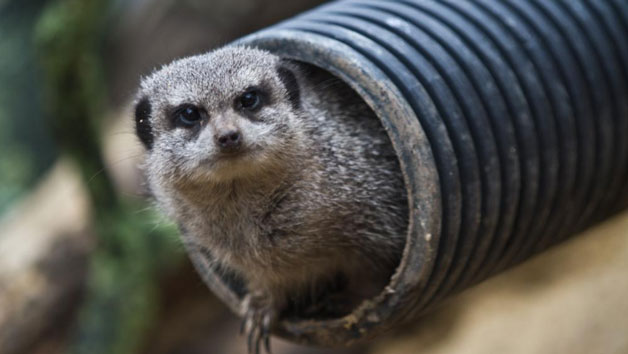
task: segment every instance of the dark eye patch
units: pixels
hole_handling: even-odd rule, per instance
[[[260,94],[257,90],[253,89],[245,92],[239,98],[239,104],[241,108],[246,110],[253,111],[257,110],[262,104],[262,99]]]
[[[175,127],[189,128],[193,128],[199,126],[203,118],[203,114],[202,110],[198,107],[192,104],[183,104],[178,106],[171,112],[172,122]]]
[[[146,97],[142,97],[136,105],[135,108],[135,123],[136,134],[145,147],[149,150],[152,148],[153,142],[154,137],[153,136],[152,130],[149,119],[150,117],[152,108],[149,99]]]
[[[294,109],[300,109],[300,91],[298,83],[296,77],[293,72],[289,69],[283,66],[279,66],[277,69],[277,72],[280,79],[288,92],[288,98],[292,105]]]
[[[255,86],[247,88],[242,94],[237,96],[234,102],[234,106],[236,110],[245,113],[247,116],[258,111],[265,105],[269,103],[269,97],[267,89],[263,86]]]

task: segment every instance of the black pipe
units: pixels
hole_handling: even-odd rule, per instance
[[[293,319],[281,321],[275,332],[294,341],[327,345],[346,344],[375,335],[430,310],[445,297],[520,262],[628,205],[628,2],[619,0],[531,0],[493,1],[349,0],[331,3],[244,38],[236,43],[264,48],[279,55],[321,67],[347,82],[369,104],[384,126],[397,153],[408,192],[411,213],[405,254],[390,283],[378,297],[366,301],[348,317],[327,320]],[[245,289],[209,268],[202,257],[192,259],[210,287],[240,315]]]

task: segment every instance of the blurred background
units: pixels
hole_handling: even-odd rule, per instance
[[[133,132],[130,103],[141,76],[176,58],[204,52],[323,2],[319,0],[28,0],[0,0],[0,354],[42,353],[186,353],[245,353],[244,338],[238,335],[239,320],[211,294],[192,269],[179,242],[177,230],[153,208],[144,189],[139,168],[143,151]],[[311,349],[273,339],[274,353],[361,353],[382,354],[427,353],[628,353],[628,213],[623,213],[572,240],[453,299],[419,323],[362,346],[349,349]]]

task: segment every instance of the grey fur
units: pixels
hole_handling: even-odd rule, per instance
[[[276,318],[289,302],[310,293],[319,284],[341,272],[349,281],[348,289],[359,299],[373,295],[385,285],[399,261],[405,240],[408,214],[407,201],[397,158],[381,125],[370,109],[347,85],[321,70],[281,59],[265,51],[231,46],[201,55],[178,60],[162,68],[143,80],[137,99],[148,98],[151,110],[152,149],[148,150],[144,167],[150,187],[158,203],[168,215],[187,230],[184,240],[210,250],[214,261],[242,276],[250,293],[257,295],[261,304]],[[212,137],[225,124],[241,130],[245,152],[236,158],[220,156]],[[171,109],[185,102],[204,108],[208,118],[196,130],[172,127]],[[264,107],[252,116],[243,115],[232,105],[236,97],[251,86],[261,86],[270,91]],[[291,71],[296,78],[299,92],[290,91],[279,73],[278,68]]]

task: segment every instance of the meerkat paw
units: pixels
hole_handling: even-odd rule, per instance
[[[267,297],[260,295],[250,294],[244,299],[245,315],[242,323],[241,332],[247,335],[248,354],[260,354],[260,345],[263,344],[266,353],[271,354],[270,345],[270,334],[277,318],[277,312]]]

